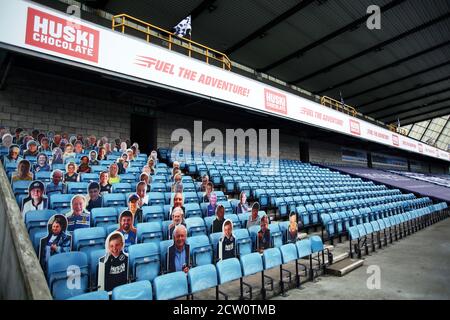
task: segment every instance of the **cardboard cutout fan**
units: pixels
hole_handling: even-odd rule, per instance
[[[123,235],[125,247],[124,248],[124,252],[128,252],[128,247],[131,245],[135,244],[137,241],[137,230],[134,226],[134,214],[129,210],[125,210],[120,214],[118,222],[119,223],[119,227],[116,231],[120,232]]]
[[[67,227],[68,223],[66,217],[62,214],[58,214],[51,216],[47,223],[48,235],[40,239],[39,252],[39,260],[42,267],[45,272],[47,268],[47,263],[50,257],[56,254],[62,253],[71,251],[71,243],[72,239],[71,235],[67,233]]]
[[[286,231],[286,239],[287,243],[295,243],[298,239],[298,229],[297,216],[296,212],[291,212],[289,216],[289,226],[287,230]]]
[[[187,234],[187,228],[181,224],[176,226],[173,232],[173,244],[168,247],[167,254],[167,262],[166,266],[167,268],[167,272],[172,272],[183,271],[186,273],[188,272],[191,266],[190,247],[186,242]],[[177,254],[182,259],[177,259]]]
[[[223,260],[237,257],[237,253],[236,242],[235,238],[233,234],[233,224],[232,220],[228,219],[223,223],[222,232],[223,232],[218,244],[218,259]]]
[[[112,291],[116,287],[128,283],[128,255],[124,251],[125,240],[123,235],[118,231],[113,231],[107,238],[105,243],[106,255],[99,259],[98,274],[98,290]]]
[[[22,200],[22,216],[25,217],[26,212],[37,210],[43,210],[48,208],[48,198],[44,195],[45,189],[44,183],[38,180],[35,180],[29,185],[28,190],[28,196]]]

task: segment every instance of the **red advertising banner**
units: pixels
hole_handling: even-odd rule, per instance
[[[99,50],[99,39],[100,35],[98,31],[93,29],[53,15],[29,7],[28,11],[26,33],[25,43],[29,45],[37,47],[89,61],[98,62]]]
[[[393,134],[392,137],[392,141],[394,146],[399,146],[399,137],[397,135]]]
[[[265,102],[265,108],[272,111],[283,114],[287,115],[287,99],[286,95],[265,88],[264,90]]]
[[[360,124],[359,122],[351,119],[349,120],[350,126],[350,132],[353,134],[357,135],[361,135]]]

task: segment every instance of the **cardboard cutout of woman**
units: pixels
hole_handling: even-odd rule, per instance
[[[235,238],[233,235],[233,223],[230,219],[226,219],[223,225],[223,234],[219,241],[218,246],[218,259],[223,260],[237,257],[237,253],[236,242]]]
[[[125,240],[123,235],[118,231],[114,231],[106,238],[105,247],[107,254],[99,259],[98,274],[98,290],[105,290],[109,292],[113,290],[116,287],[128,283],[128,255],[124,251]]]
[[[12,182],[19,181],[32,181],[33,179],[33,175],[30,170],[31,170],[31,163],[27,160],[24,159],[19,162],[17,166],[17,170],[12,176],[11,180]]]
[[[247,197],[245,191],[243,191],[240,193],[239,200],[240,200],[237,206],[236,211],[237,209],[237,214],[245,213],[251,211],[247,202]]]
[[[40,239],[39,254],[39,260],[42,267],[45,273],[47,269],[47,264],[50,257],[56,254],[67,252],[71,251],[71,244],[72,238],[70,234],[66,233],[67,229],[67,220],[65,216],[61,214],[56,214],[51,217],[48,221],[47,225],[48,229],[48,235]]]

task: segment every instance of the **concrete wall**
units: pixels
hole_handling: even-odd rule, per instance
[[[191,134],[191,139],[194,141],[194,121],[200,121],[199,117],[181,116],[169,113],[158,113],[157,118],[157,143],[159,147],[174,147],[178,142],[171,141],[171,135],[174,130],[182,128],[188,130]],[[295,136],[285,134],[280,131],[279,140],[279,146],[280,158],[286,159],[300,160],[299,147],[299,138]],[[226,152],[226,144],[225,140],[226,136],[226,130],[231,129],[235,130],[241,127],[231,122],[227,123],[216,121],[202,120],[202,129],[203,133],[210,128],[218,129],[222,134],[224,138],[223,147],[224,152]],[[206,141],[199,145],[199,146],[203,148],[211,143]],[[193,147],[198,145],[194,142]],[[247,144],[247,148],[246,152],[248,152],[248,141]],[[244,132],[247,128],[243,128]],[[270,140],[270,136],[266,139]],[[270,150],[270,142],[269,144],[269,152]]]
[[[335,144],[319,141],[311,140],[313,141],[309,141],[309,145],[310,161],[312,162],[329,163],[342,164],[346,164],[342,160],[342,153],[341,146]]]
[[[12,128],[21,127],[27,130],[38,128],[45,131],[66,132],[70,134],[80,133],[86,136],[93,134],[98,137],[105,136],[111,139],[117,138],[128,139],[130,132],[130,119],[128,111],[129,106],[114,101],[109,99],[92,97],[94,95],[101,97],[109,97],[109,91],[90,87],[84,84],[58,77],[48,76],[19,68],[12,68],[7,80],[7,86],[5,90],[0,91],[0,124]]]
[[[41,268],[33,247],[28,235],[21,213],[10,188],[6,174],[2,166],[0,165],[0,253],[0,300],[13,299],[22,300],[26,299],[35,300],[44,300],[52,298],[48,288],[46,280]]]

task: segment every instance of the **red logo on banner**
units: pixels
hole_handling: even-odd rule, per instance
[[[94,62],[98,62],[99,43],[99,31],[93,29],[55,16],[32,8],[28,8],[28,13],[26,35],[25,43],[37,47],[67,55],[78,58]]]
[[[419,144],[418,145],[418,149],[420,153],[423,153],[423,145]]]
[[[393,134],[392,137],[393,145],[395,146],[399,146],[399,138],[398,136]]]
[[[270,110],[278,113],[287,114],[287,99],[285,95],[283,94],[278,93],[268,89],[264,89],[265,99],[265,109]]]
[[[352,134],[361,135],[360,124],[359,122],[354,120],[350,119],[350,131]]]

